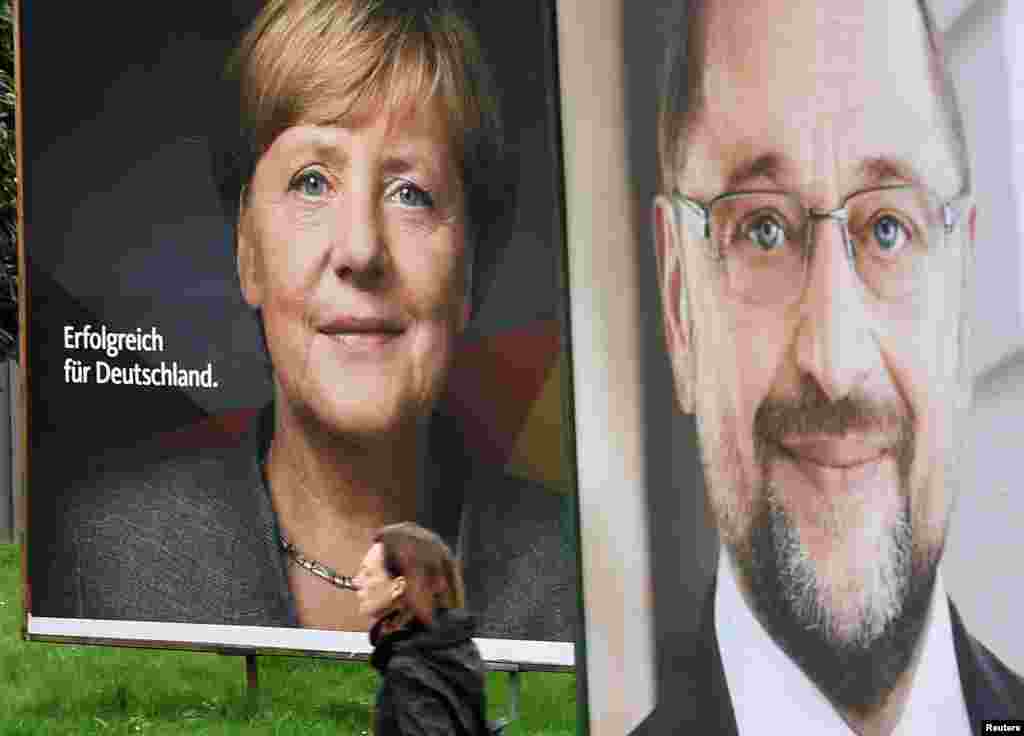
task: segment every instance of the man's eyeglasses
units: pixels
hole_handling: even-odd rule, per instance
[[[816,220],[833,219],[841,226],[846,254],[865,287],[881,301],[911,300],[926,281],[933,260],[942,252],[961,219],[967,197],[966,193],[945,202],[926,189],[911,185],[895,185],[857,191],[846,197],[839,208],[825,211],[806,207],[797,194],[777,191],[726,192],[705,203],[684,196],[676,190],[671,197],[680,221],[682,209],[698,220],[716,258],[721,263],[729,291],[742,302],[767,305],[789,305],[802,298],[812,249],[812,230]]]

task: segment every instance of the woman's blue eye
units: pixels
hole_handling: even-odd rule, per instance
[[[885,215],[876,220],[873,226],[873,235],[881,250],[886,253],[891,253],[902,247],[908,238],[906,230],[900,221],[893,216]]]
[[[433,199],[429,193],[417,186],[408,182],[404,182],[394,191],[393,198],[400,204],[410,207],[433,207],[434,203]]]
[[[320,173],[316,171],[309,171],[301,173],[298,178],[293,181],[292,188],[298,190],[302,194],[309,197],[316,198],[322,197],[327,193],[328,185],[326,178]]]
[[[765,216],[757,219],[746,228],[746,234],[749,239],[762,250],[767,251],[775,250],[785,243],[785,230],[774,218]]]

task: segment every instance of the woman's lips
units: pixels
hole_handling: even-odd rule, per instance
[[[388,344],[399,337],[403,334],[399,332],[371,332],[341,333],[334,333],[329,335],[333,340],[349,347],[368,347]]]
[[[381,316],[344,316],[331,320],[320,327],[319,331],[344,346],[355,348],[370,348],[387,345],[403,335],[407,329],[403,321],[394,318]]]

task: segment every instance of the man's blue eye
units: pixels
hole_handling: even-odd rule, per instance
[[[881,250],[887,253],[891,253],[899,249],[908,239],[905,227],[894,216],[886,215],[875,221],[873,228],[873,235]]]
[[[785,229],[772,217],[760,217],[748,226],[746,234],[749,239],[762,250],[769,251],[777,249],[785,243]]]

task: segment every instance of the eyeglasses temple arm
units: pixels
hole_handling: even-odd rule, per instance
[[[942,204],[942,213],[944,229],[947,235],[952,233],[959,223],[963,215],[963,210],[968,201],[970,196],[969,192],[965,191],[952,199]]]
[[[711,236],[710,225],[710,217],[709,208],[705,205],[697,201],[684,196],[675,189],[672,194],[672,199],[676,204],[684,206],[694,215],[699,218],[704,228],[704,237],[709,240]]]

